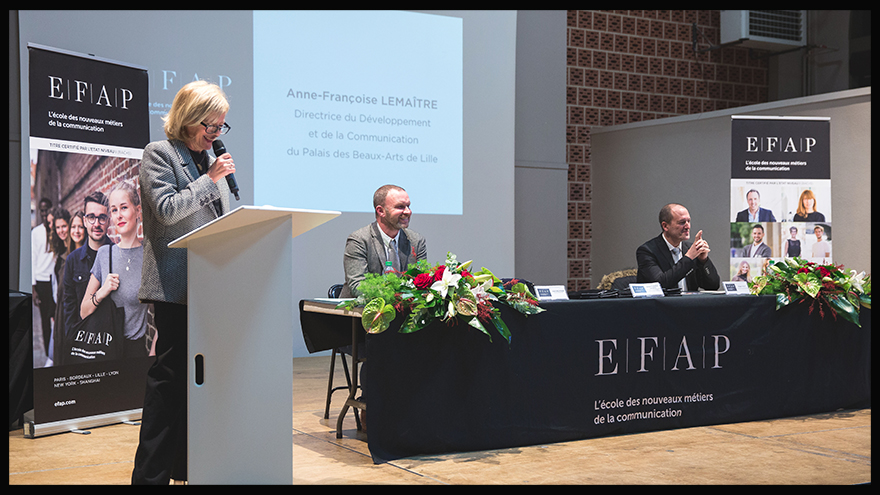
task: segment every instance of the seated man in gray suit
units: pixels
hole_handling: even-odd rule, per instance
[[[411,213],[409,196],[403,188],[393,185],[386,185],[381,187],[374,193],[373,200],[376,221],[353,232],[346,241],[343,262],[345,278],[340,298],[358,297],[357,287],[365,278],[366,273],[382,273],[386,271],[386,261],[391,261],[391,269],[398,271],[405,271],[408,265],[427,258],[427,248],[425,238],[408,228]],[[363,394],[358,400],[365,403],[367,392],[367,366],[364,362],[360,369],[360,377]],[[366,347],[359,343],[358,350],[359,356],[366,356]],[[366,431],[366,409],[361,414],[361,421]],[[351,354],[351,346],[342,347],[343,352]]]
[[[426,239],[419,234],[407,228],[411,215],[409,196],[403,188],[393,185],[381,186],[374,194],[373,201],[376,221],[352,233],[346,241],[343,263],[345,276],[345,281],[340,298],[357,297],[357,287],[364,279],[366,273],[383,273],[386,269],[386,261],[391,261],[393,271],[405,271],[408,265],[427,258]]]
[[[720,278],[712,262],[708,257],[709,249],[708,243],[702,237],[702,231],[697,232],[693,243],[686,242],[690,237],[690,217],[687,209],[683,205],[673,203],[665,206],[660,210],[659,219],[662,231],[660,235],[646,242],[637,249],[637,283],[659,282],[662,288],[680,287],[686,291],[696,291],[700,288],[717,291],[720,285]]]

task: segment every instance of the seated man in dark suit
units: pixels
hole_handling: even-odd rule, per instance
[[[690,237],[690,217],[687,209],[683,205],[671,203],[661,209],[659,217],[662,233],[639,247],[636,252],[638,268],[637,283],[659,282],[663,288],[681,287],[684,291],[696,291],[700,288],[717,291],[720,285],[720,278],[712,262],[708,257],[709,249],[708,243],[702,237],[702,231],[697,232],[693,244],[686,242]]]

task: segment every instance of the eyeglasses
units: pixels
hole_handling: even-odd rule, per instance
[[[109,216],[105,214],[101,214],[97,216],[93,214],[89,214],[84,217],[88,222],[89,224],[94,225],[97,220],[101,225],[106,225],[109,219]]]
[[[211,134],[219,132],[221,134],[226,134],[231,130],[231,126],[226,123],[219,125],[210,125],[203,122],[200,122],[201,125],[205,127],[207,133]]]

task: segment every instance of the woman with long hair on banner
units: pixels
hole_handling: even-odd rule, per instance
[[[71,216],[68,210],[61,207],[56,207],[50,212],[51,224],[50,248],[54,258],[54,266],[51,278],[52,292],[54,299],[55,313],[53,319],[51,338],[45,341],[47,358],[46,366],[51,366],[57,364],[58,356],[57,350],[63,334],[63,323],[59,309],[63,287],[62,282],[66,257],[73,249],[70,235]]]
[[[825,222],[825,216],[816,210],[816,198],[814,193],[810,190],[806,189],[800,195],[796,212],[793,218],[793,222]]]
[[[70,252],[84,245],[86,237],[86,230],[84,216],[84,212],[81,210],[74,213],[71,219],[69,230],[70,239],[72,244],[70,248]]]
[[[140,299],[154,304],[154,319],[158,336],[155,362],[148,372],[140,435],[132,476],[132,484],[168,484],[171,480],[186,481],[187,360],[187,250],[169,248],[168,243],[230,211],[229,188],[224,178],[235,171],[234,162],[228,152],[215,158],[206,152],[212,148],[213,141],[230,129],[225,120],[230,105],[220,86],[196,80],[186,85],[177,93],[163,125],[168,139],[149,143],[144,150],[140,173],[144,229],[144,263]]]
[[[65,273],[67,269],[66,260],[70,253],[84,245],[86,237],[84,214],[81,210],[71,215],[69,226],[69,243],[66,247],[66,253],[62,255],[56,261],[56,267],[60,263],[60,269],[56,269],[58,283],[55,289],[56,299],[56,308],[54,320],[52,350],[51,355],[54,367],[62,364],[61,353],[66,330],[66,321],[63,304],[65,292]]]

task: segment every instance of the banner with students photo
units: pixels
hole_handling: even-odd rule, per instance
[[[770,260],[781,260],[788,257],[797,257],[820,263],[832,263],[832,221],[830,165],[830,119],[825,117],[792,117],[732,116],[731,134],[732,138],[730,231],[730,263],[728,280],[750,281],[764,272]]]
[[[157,336],[151,321],[151,307],[130,300],[139,285],[142,256],[136,255],[142,238],[139,214],[138,170],[144,147],[149,142],[148,77],[147,69],[60,49],[28,44],[29,139],[32,225],[31,258],[33,294],[33,414],[25,416],[24,435],[32,437],[139,419],[143,403],[146,371],[153,361],[151,349]],[[83,314],[93,312],[98,300],[91,297],[108,277],[107,254],[112,245],[115,249],[111,273],[119,274],[119,286],[99,304],[111,303],[126,310],[121,336],[113,337],[109,329],[82,327]],[[122,358],[110,359],[110,349],[124,348]],[[131,208],[116,205],[128,202]]]

